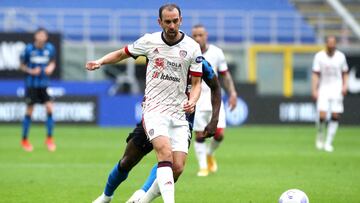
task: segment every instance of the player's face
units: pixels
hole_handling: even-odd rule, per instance
[[[34,37],[35,39],[35,43],[39,45],[40,46],[44,45],[48,39],[48,36],[46,32],[44,31],[40,31],[36,33]]]
[[[198,44],[199,42],[199,44],[202,49],[206,47],[206,44],[208,39],[208,35],[205,29],[206,28],[200,27],[196,27],[198,28],[193,28],[192,31],[192,37]]]
[[[165,37],[168,39],[173,40],[171,39],[176,39],[177,35],[179,32],[179,28],[181,24],[182,20],[182,19],[177,9],[167,10],[169,9],[164,9],[162,12],[162,19],[158,19],[159,24],[162,28],[165,34]]]
[[[333,52],[336,48],[336,38],[334,37],[329,37],[328,39],[327,37],[327,41],[326,45],[327,49],[329,52]]]

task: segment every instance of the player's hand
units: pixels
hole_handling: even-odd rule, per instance
[[[187,101],[184,105],[183,108],[186,113],[193,113],[195,110],[195,103],[191,101]]]
[[[231,94],[228,100],[228,103],[231,111],[232,111],[236,108],[237,104],[237,97],[236,92],[235,94]]]
[[[217,127],[217,122],[210,122],[205,128],[203,134],[204,137],[207,138],[213,137],[215,135]]]
[[[315,100],[316,101],[318,97],[318,91],[316,90],[314,91],[312,91],[312,96],[313,100]]]
[[[36,76],[41,74],[41,68],[39,67],[37,67],[35,68],[31,69],[27,72],[31,75]]]
[[[49,68],[45,68],[44,73],[45,71],[45,74],[49,76],[50,75],[52,74],[53,70],[54,69]]]
[[[101,63],[98,61],[90,61],[86,63],[86,69],[91,71],[94,70],[99,69],[101,67]]]

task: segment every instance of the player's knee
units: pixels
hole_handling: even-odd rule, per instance
[[[338,114],[332,114],[331,117],[331,121],[338,121],[340,117],[340,115]]]
[[[125,169],[123,170],[129,171],[131,170],[134,164],[134,160],[127,156],[125,156],[119,161],[118,165],[119,163],[120,168]]]

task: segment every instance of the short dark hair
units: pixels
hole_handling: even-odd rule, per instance
[[[196,24],[191,28],[204,28],[206,27],[202,24]]]
[[[48,34],[48,32],[45,28],[41,27],[40,27],[36,29],[34,33],[36,34],[40,32],[46,32],[44,33]]]
[[[174,9],[177,9],[179,13],[179,16],[181,16],[181,11],[179,6],[175,4],[171,3],[167,4],[165,4],[160,7],[159,10],[159,18],[162,19],[162,13],[164,9],[167,9],[171,11]]]

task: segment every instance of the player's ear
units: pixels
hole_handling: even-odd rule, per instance
[[[158,18],[158,23],[161,27],[161,20],[162,19]]]
[[[178,24],[182,25],[182,16],[180,16],[180,23]]]

